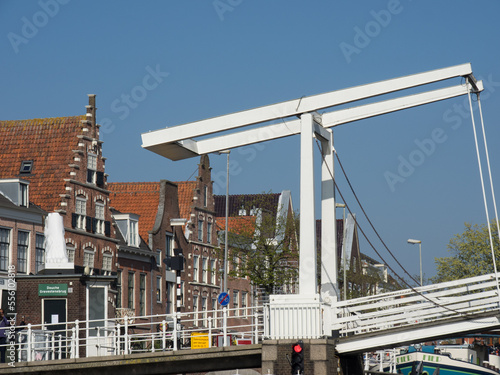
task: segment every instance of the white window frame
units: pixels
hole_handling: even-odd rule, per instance
[[[41,268],[45,265],[46,261],[45,237],[44,235],[45,234],[37,233],[35,235],[35,272],[37,275]],[[40,242],[41,239],[43,239],[41,243]]]
[[[241,302],[242,311],[243,315],[247,315],[248,313],[248,292],[244,291],[242,291]]]
[[[215,259],[211,259],[210,262],[210,284],[216,285],[216,264],[217,264]]]
[[[90,272],[92,275],[92,270],[94,269],[95,259],[95,251],[91,249],[85,249],[84,252],[83,263],[83,267],[84,267],[88,266],[91,272]]]
[[[193,255],[193,280],[197,282],[199,281],[199,255]]]
[[[156,279],[156,301],[157,303],[161,303],[162,289],[162,278],[161,276],[157,276]]]
[[[74,263],[75,253],[75,249],[74,245],[70,244],[66,244],[66,248],[68,260],[68,262],[73,263]]]
[[[20,198],[19,205],[25,207],[29,207],[29,185],[26,183],[22,183],[22,181],[19,185],[20,190],[19,195],[20,193]]]
[[[203,225],[204,221],[200,219],[198,221],[198,241],[203,242]]]
[[[211,243],[212,231],[212,224],[211,222],[207,222],[207,243],[209,244]]]
[[[96,184],[97,160],[97,155],[93,153],[88,153],[87,158],[87,170],[91,172],[91,181],[89,181],[88,176],[87,174],[87,182],[92,184]]]
[[[30,232],[23,230],[18,230],[17,237],[17,263],[16,272],[21,273],[28,274],[30,271],[30,266],[29,262],[30,256]],[[20,243],[21,233],[26,234],[26,243]],[[21,259],[20,254],[23,249],[24,255]]]
[[[206,296],[202,296],[201,299],[201,304],[202,320],[202,324],[204,327],[208,327],[208,323],[207,306],[207,298]]]
[[[128,299],[127,307],[134,310],[135,313],[135,272],[133,272],[129,271],[127,275],[127,301]],[[132,293],[129,292],[132,291]]]
[[[104,253],[103,256],[102,268],[104,271],[108,271],[111,272],[112,268],[112,262],[113,258],[112,254],[108,253]]]
[[[95,204],[95,208],[96,228],[96,233],[99,234],[104,235],[105,231],[105,223],[104,225],[105,219],[105,204],[102,202],[96,202]]]
[[[204,283],[208,283],[208,258],[206,257],[202,257],[202,282]]]
[[[239,310],[235,310],[238,309],[240,307],[239,298],[239,290],[233,290],[233,308],[235,309],[234,314],[235,316],[239,316],[241,311]]]
[[[76,228],[85,230],[86,228],[86,215],[87,215],[86,211],[87,199],[82,197],[76,197],[75,206],[75,213],[77,216],[77,223]]]
[[[193,295],[193,322],[194,326],[198,326],[198,295]]]
[[[138,229],[139,224],[138,220],[135,220],[130,218],[128,222],[128,242],[129,246],[139,247],[139,233],[138,235],[139,227]]]

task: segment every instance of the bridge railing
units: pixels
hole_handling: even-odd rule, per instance
[[[7,356],[14,346],[16,361],[21,362],[125,354],[222,346],[224,334],[228,336],[227,345],[236,345],[242,338],[247,343],[259,343],[263,334],[262,307],[243,307],[239,308],[159,315],[139,316],[127,316],[116,318],[83,321],[61,322],[53,324],[30,324],[23,326],[16,326],[16,342],[6,342]]]
[[[410,289],[402,290],[344,301],[336,302],[337,316],[332,328],[338,330],[341,336],[346,336],[377,331],[404,326],[433,322],[452,318],[468,316],[499,309],[500,301],[497,290],[497,284],[494,273],[476,277],[415,288],[416,292]]]

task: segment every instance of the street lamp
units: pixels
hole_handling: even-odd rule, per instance
[[[226,190],[225,214],[225,240],[224,259],[224,266],[223,281],[224,279],[223,288],[223,292],[227,292],[227,272],[228,250],[228,216],[229,196],[228,191],[229,193],[229,158],[230,150],[226,150],[222,151],[219,151],[219,154],[227,154],[227,167]]]
[[[342,249],[343,269],[344,279],[343,286],[344,296],[344,300],[347,300],[347,293],[346,272],[346,264],[345,249],[344,245],[345,239],[345,209],[346,205],[342,203],[336,203],[335,207],[338,208],[343,208],[343,226],[342,245]]]
[[[423,282],[422,265],[422,261],[421,244],[421,240],[409,239],[406,241],[411,244],[419,244],[419,248],[420,266],[420,285],[423,286]]]

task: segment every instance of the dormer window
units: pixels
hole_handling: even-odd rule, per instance
[[[22,207],[29,207],[29,181],[18,179],[5,179],[0,181],[0,193],[6,197],[16,205]]]
[[[33,164],[33,160],[26,160],[21,162],[20,173],[23,174],[30,174],[32,170]]]
[[[114,218],[119,229],[128,246],[139,247],[140,242],[138,225],[139,223],[139,215],[133,214],[115,214]]]

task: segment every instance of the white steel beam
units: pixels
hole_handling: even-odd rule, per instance
[[[301,143],[300,150],[301,154],[300,167],[300,230],[299,275],[299,294],[311,296],[318,294],[317,286],[316,269],[316,225],[314,193],[314,119],[312,114],[304,113],[301,117]]]
[[[336,218],[336,210],[334,177],[334,157],[333,134],[331,129],[326,130],[330,135],[329,139],[321,140],[322,167],[321,190],[321,284],[320,293],[323,302],[330,304],[339,300],[337,275],[338,271],[336,243],[337,241]],[[329,322],[325,322],[326,327]]]
[[[492,311],[490,316],[484,313],[482,317],[465,317],[460,320],[458,319],[446,321],[442,320],[435,324],[430,325],[420,324],[410,325],[405,329],[389,329],[371,333],[365,335],[361,334],[339,339],[335,346],[336,351],[342,354],[368,352],[373,350],[382,349],[406,345],[417,342],[423,342],[470,333],[475,333],[500,328],[500,318],[497,311]]]
[[[245,130],[196,141],[191,139],[170,143],[161,143],[145,148],[173,160],[179,160],[196,156],[267,141],[300,134],[300,120],[283,119],[281,122],[257,128]],[[381,115],[427,104],[467,94],[468,89],[474,87],[463,85],[459,85],[422,93],[349,108],[322,114],[322,126],[326,128],[340,125],[350,122]],[[480,92],[483,88],[482,81],[477,81],[477,86]],[[316,131],[322,128],[318,125]]]
[[[378,82],[325,93],[252,109],[163,129],[142,134],[143,147],[147,149],[153,149],[160,144],[171,143],[210,134],[268,121],[314,111],[394,92],[462,76],[472,76],[471,64],[463,64],[455,66]]]

